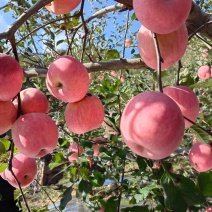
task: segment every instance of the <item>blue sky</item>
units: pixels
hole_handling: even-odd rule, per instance
[[[11,14],[10,12],[6,13],[5,14],[3,10],[0,10],[0,32],[4,32],[15,20],[13,19]],[[86,0],[85,3],[85,18],[88,18],[91,14],[91,8],[90,3]],[[126,19],[126,12],[122,12],[124,13],[120,13],[116,18],[116,21],[119,23],[124,23]],[[110,33],[115,30],[114,27],[113,22],[111,21],[109,21],[106,30],[106,32],[110,38]],[[139,30],[140,24],[138,21],[134,21],[133,23],[133,27],[131,27],[131,30],[136,32],[137,31]],[[104,4],[105,6],[109,6],[118,3],[113,0],[108,0],[106,4]],[[60,40],[63,39],[64,35],[64,33],[62,30],[61,34],[57,35],[56,40]],[[10,0],[0,0],[0,7],[4,6]],[[97,7],[101,9],[103,5],[97,4],[99,5],[94,5]],[[61,45],[59,48],[65,48],[66,46]],[[128,54],[127,52],[131,51],[130,49],[126,49],[126,53]],[[120,36],[124,36],[124,33],[123,35]],[[76,8],[79,9],[79,8],[80,7]],[[130,35],[126,36],[129,37],[129,36]],[[132,15],[132,12],[131,13]]]

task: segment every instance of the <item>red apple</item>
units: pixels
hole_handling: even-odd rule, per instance
[[[137,18],[142,24],[144,26],[153,32],[161,34],[165,34],[170,33],[176,30],[183,24],[184,24],[190,12],[192,3],[192,0],[168,0],[170,1],[164,0],[133,0],[133,7]]]
[[[64,101],[65,102],[76,102],[84,98],[87,92],[88,92],[89,84],[89,77],[86,68],[83,66],[84,65],[74,58],[69,56],[60,56],[52,63],[51,64],[48,70],[46,80],[46,84],[48,89],[51,94],[60,100]]]
[[[81,147],[83,146],[79,146],[81,145],[75,142],[73,143],[72,143],[68,149],[68,153],[70,152],[74,152],[79,153],[80,156],[84,151],[85,150]]]
[[[51,152],[56,148],[58,140],[58,131],[57,127],[52,119],[47,115],[43,113],[29,113],[23,115],[19,117],[13,125],[12,128],[12,138],[14,143],[19,151],[23,154],[29,157],[36,158],[42,157]]]
[[[15,155],[14,156],[12,160],[12,169],[22,188],[25,187],[29,186],[32,183],[36,176],[37,172],[37,166],[36,162],[34,158],[30,158],[20,153]],[[2,173],[1,174],[2,178],[8,181],[13,187],[18,188],[20,188],[19,187],[16,181],[11,172],[7,169]]]
[[[210,66],[206,65],[202,66],[198,69],[198,77],[203,80],[205,80],[211,77],[211,70]]]
[[[48,99],[47,98],[43,92],[35,88],[29,88],[22,90],[20,93],[21,105],[21,109],[23,113],[23,114],[35,112],[47,113],[49,109]],[[17,98],[16,99],[14,102],[15,106],[16,105],[18,104],[17,99]]]
[[[110,74],[115,77],[117,76],[117,72],[115,71],[111,71],[111,73]]]
[[[81,0],[55,0],[46,5],[46,8],[51,12],[57,15],[64,14],[66,14],[72,11],[73,10],[80,4]]]
[[[94,95],[87,95],[85,98],[79,101],[74,103],[70,103],[66,106],[65,113],[65,120],[68,127],[73,133],[80,134],[87,133],[85,132],[91,131],[101,126],[102,123],[104,118],[104,107],[102,103],[98,97]]]
[[[75,153],[71,154],[68,158],[69,161],[72,162],[76,161],[79,156],[78,153]]]
[[[187,29],[185,24],[183,24],[180,28],[175,31],[168,34],[157,34],[157,37],[161,56],[163,59],[164,63],[161,64],[162,69],[164,69],[168,68],[181,59],[185,52],[187,47],[188,39],[188,34]],[[157,69],[157,60],[155,47],[152,35],[152,32],[143,26],[139,29],[138,36],[138,49],[141,56],[146,65],[153,69]]]
[[[197,97],[193,91],[189,88],[185,86],[167,86],[167,87],[163,89],[163,93],[165,94],[174,100],[180,108],[183,115],[185,117],[189,119],[194,122],[195,122],[198,116],[199,112],[199,102]],[[193,124],[185,119],[185,127],[187,128],[193,125]]]
[[[212,212],[212,206],[208,206],[210,207],[206,208],[205,212]]]
[[[6,132],[10,129],[11,129],[12,125],[16,120],[17,114],[17,109],[13,104],[11,101],[0,101],[0,135]]]
[[[1,53],[0,54],[0,97],[0,101],[9,101],[17,95],[21,89],[23,81],[23,77],[24,77],[23,71],[20,65],[15,59],[8,55]]]
[[[99,152],[100,148],[104,145],[97,144],[93,144],[92,147],[92,149],[94,152],[93,156],[98,157],[96,156],[100,156],[103,154]]]
[[[211,144],[202,143],[200,142],[196,142],[191,148],[189,152],[189,161],[192,167],[199,172],[205,172],[211,169],[212,169],[212,148]]]
[[[147,91],[139,94],[131,99],[127,104],[124,109],[121,119],[120,126],[121,133],[124,141],[129,148],[135,153],[143,157],[158,160],[166,157],[170,155],[179,145],[182,139],[184,134],[184,130],[185,126],[183,117],[179,107],[177,105],[172,99],[163,93],[151,91]]]

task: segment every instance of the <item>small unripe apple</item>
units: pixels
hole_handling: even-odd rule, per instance
[[[189,88],[185,86],[168,86],[163,89],[163,93],[165,94],[174,100],[180,108],[183,115],[185,117],[194,122],[195,122],[198,116],[199,112],[199,102],[197,97],[193,91]],[[193,125],[192,123],[185,119],[185,127],[187,128]]]
[[[23,113],[23,114],[35,112],[47,113],[49,109],[48,99],[47,98],[43,92],[35,88],[29,88],[22,90],[20,93],[21,105],[21,109]],[[16,105],[18,104],[17,97],[14,102],[15,106]]]
[[[81,0],[55,0],[46,5],[46,8],[51,12],[57,15],[64,14],[66,14],[72,11],[73,10],[80,4]]]
[[[35,159],[31,158],[28,157],[20,153],[15,155],[14,156],[12,160],[12,169],[22,188],[25,187],[29,186],[32,183],[36,176],[37,172],[37,165]],[[19,187],[16,181],[11,172],[7,169],[2,173],[1,174],[2,178],[8,181],[13,187],[18,188],[20,188]]]
[[[189,161],[192,167],[199,172],[205,172],[211,169],[212,169],[212,148],[211,144],[202,143],[200,142],[196,142],[191,148],[189,152]]]
[[[58,131],[57,127],[52,119],[47,115],[43,113],[29,113],[21,116],[16,120],[12,127],[12,138],[14,143],[19,151],[23,154],[29,157],[36,158],[42,157],[51,152],[56,148],[58,140]]]
[[[157,38],[159,46],[161,56],[165,62],[161,63],[161,68],[164,69],[168,68],[178,61],[182,58],[186,50],[188,41],[188,32],[185,24],[183,24],[180,28],[175,31],[168,34],[157,34]],[[139,29],[137,40],[138,38],[138,49],[141,56],[141,57],[146,64],[148,66],[153,69],[157,69],[157,60],[156,51],[153,38],[152,32],[148,29],[143,26]]]
[[[130,39],[126,39],[125,42],[125,47],[127,48],[131,46],[131,40]]]
[[[65,111],[65,120],[68,127],[72,132],[78,134],[82,134],[100,127],[104,119],[104,107],[102,103],[98,97],[94,95],[87,95],[85,98],[77,102],[67,104]]]
[[[76,102],[84,98],[87,92],[88,92],[89,84],[89,78],[88,73],[84,65],[74,58],[70,56],[59,56],[55,61],[51,63],[48,70],[46,80],[46,84],[48,89],[51,94],[60,100],[66,102]]]
[[[125,107],[121,117],[120,128],[123,139],[127,146],[135,153],[143,157],[152,159],[157,160],[164,158],[170,155],[179,145],[182,139],[184,134],[184,130],[185,126],[183,117],[179,107],[171,98],[164,94],[159,92],[152,91],[148,91],[139,94],[131,99]]]
[[[1,53],[0,54],[0,97],[0,101],[9,101],[17,95],[20,91],[22,86],[24,74],[23,75],[23,71],[20,65],[15,59],[8,55]]]
[[[179,28],[182,24],[184,24],[190,12],[192,4],[192,0],[138,0],[133,0],[133,6],[137,19],[147,28],[153,32],[161,34],[166,34],[174,31]]]
[[[6,132],[10,129],[11,129],[12,125],[16,120],[17,114],[17,109],[11,101],[0,101],[0,135]]]
[[[206,65],[202,66],[198,69],[198,77],[203,80],[205,80],[211,77],[211,70],[210,66]]]

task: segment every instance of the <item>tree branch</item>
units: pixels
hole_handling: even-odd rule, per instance
[[[137,69],[148,68],[143,61],[139,58],[140,59],[126,59],[112,60],[105,62],[98,62],[92,63],[92,62],[82,64],[85,66],[89,73],[91,72],[106,71],[114,70],[127,69]],[[37,76],[41,77],[45,77],[47,72],[47,68],[45,69],[31,68],[33,69],[24,69],[25,76],[28,77],[33,77]]]
[[[5,39],[9,40],[12,39],[12,38],[15,33],[19,28],[19,27],[23,25],[25,21],[26,21],[34,14],[40,9],[49,3],[53,1],[54,0],[39,0],[30,8],[24,13],[13,23],[11,28],[9,28],[6,32],[0,33],[0,41],[1,39]]]

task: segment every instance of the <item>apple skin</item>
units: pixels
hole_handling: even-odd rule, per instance
[[[12,160],[12,169],[22,188],[25,187],[29,186],[32,183],[36,176],[37,172],[37,166],[36,162],[34,158],[30,158],[20,153],[15,155],[14,156]],[[18,188],[19,188],[17,183],[11,172],[7,169],[3,172],[1,173],[1,177],[9,182],[13,187]]]
[[[189,160],[190,164],[193,168],[199,172],[205,172],[211,169],[212,169],[212,148],[211,144],[202,143],[200,142],[196,142],[191,148],[189,152]]]
[[[210,207],[206,208],[207,209],[203,212],[212,212],[212,206],[208,206]]]
[[[21,89],[23,81],[23,77],[24,77],[23,71],[20,65],[15,59],[8,55],[1,53],[0,54],[0,82],[3,82],[1,83],[0,84],[0,101],[8,101],[15,97],[19,92]]]
[[[11,129],[12,125],[16,120],[17,114],[17,109],[13,104],[11,101],[0,101],[0,135],[5,133],[6,132],[10,129]]]
[[[186,20],[190,12],[192,4],[192,0],[154,0],[148,1],[150,0],[133,0],[133,5],[134,11],[138,20],[147,28],[153,32],[161,34],[167,34],[174,31],[180,27]]]
[[[195,122],[198,116],[199,112],[199,102],[197,97],[193,91],[189,88],[185,86],[168,86],[163,89],[163,93],[165,94],[174,100],[180,108],[183,115],[185,117],[189,119],[194,122]],[[185,119],[185,127],[188,128],[193,125],[193,124]]]
[[[83,64],[74,58],[70,56],[60,56],[53,62],[51,64],[48,70],[46,80],[46,84],[49,91],[53,96],[62,101],[67,102],[76,102],[84,98],[89,88],[89,76],[87,71]]]
[[[185,24],[183,24],[180,28],[173,32],[168,34],[157,34],[157,38],[159,46],[161,56],[163,59],[164,63],[161,63],[161,68],[164,69],[168,68],[178,61],[182,58],[186,50],[188,42],[188,32]],[[138,49],[141,56],[141,57],[146,64],[148,66],[153,69],[157,69],[157,59],[156,52],[152,35],[152,32],[143,26],[141,26],[140,30],[139,30],[137,38],[138,42]]]
[[[20,92],[21,106],[22,113],[25,114],[34,112],[47,113],[49,109],[48,99],[47,98],[43,92],[35,88],[28,88],[26,89],[25,89]],[[17,98],[12,102],[18,107],[18,103]]]
[[[94,95],[87,95],[86,97],[79,101],[74,103],[71,103],[67,104],[65,111],[65,120],[68,127],[72,132],[78,134],[82,134],[93,130],[100,127],[104,119],[104,107],[102,103],[98,97]]]
[[[162,93],[154,91],[148,91],[139,94],[134,97],[129,101],[125,107],[121,118],[120,127],[122,137],[127,146],[135,153],[143,157],[152,159],[157,160],[162,159],[170,155],[179,145],[182,139],[184,134],[184,130],[185,126],[183,117],[179,107],[177,105],[171,98]]]
[[[57,15],[64,14],[66,14],[72,11],[73,10],[80,4],[81,0],[53,0],[55,1],[51,2],[45,6],[49,11]]]
[[[19,151],[23,154],[29,157],[33,158],[37,158],[42,157],[51,152],[56,148],[58,140],[58,131],[57,127],[52,119],[47,115],[43,113],[29,113],[23,115],[19,117],[13,125],[12,128],[12,138],[14,143]]]
[[[75,143],[72,143],[68,149],[68,153],[73,152],[68,158],[69,161],[71,162],[76,161],[80,154],[81,155],[84,151],[84,150],[78,143],[74,142]]]
[[[210,66],[206,65],[205,65],[203,66],[202,66],[199,68],[197,73],[199,78],[202,80],[205,80],[211,77],[211,70]]]

